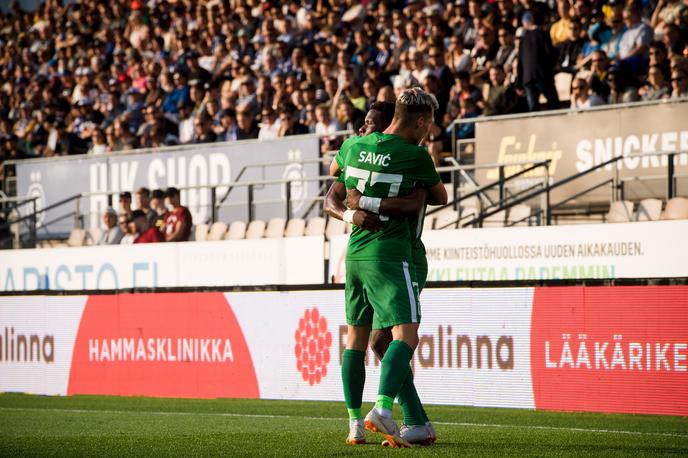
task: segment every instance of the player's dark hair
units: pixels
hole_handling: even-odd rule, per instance
[[[369,111],[375,110],[381,113],[381,123],[380,127],[382,131],[387,128],[391,123],[395,113],[395,103],[389,102],[377,101],[372,104]]]

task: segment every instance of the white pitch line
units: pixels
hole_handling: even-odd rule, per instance
[[[200,415],[224,417],[258,418],[275,419],[298,419],[322,421],[339,421],[344,422],[347,418],[302,416],[288,415],[248,414],[213,412],[188,412],[129,410],[113,410],[79,409],[39,408],[0,407],[0,411],[37,411],[96,414],[144,414],[168,416],[196,416]],[[445,422],[437,421],[432,424],[460,427],[476,427],[522,429],[534,429],[545,430],[613,434],[688,438],[688,434],[656,432],[598,429],[533,425],[518,425],[460,422]]]

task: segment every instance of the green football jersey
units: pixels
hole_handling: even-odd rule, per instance
[[[408,143],[399,136],[379,133],[376,132],[364,137],[351,137],[344,142],[336,158],[347,188],[356,188],[366,196],[383,198],[407,195],[415,186],[431,187],[441,181],[431,158],[424,148]],[[389,218],[381,215],[382,230],[375,233],[354,226],[348,242],[347,260],[411,260],[412,249],[417,248],[422,224],[422,218]]]

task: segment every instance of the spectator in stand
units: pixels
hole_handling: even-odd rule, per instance
[[[165,216],[165,230],[164,235],[165,241],[170,242],[188,241],[191,232],[192,224],[192,216],[188,208],[181,205],[180,200],[180,192],[177,188],[171,187],[165,191],[165,205],[168,210]]]
[[[153,226],[157,217],[156,213],[151,207],[151,193],[149,189],[145,187],[141,187],[136,191],[135,196],[135,200],[137,209],[143,211],[149,221],[149,222]]]
[[[670,66],[670,61],[667,55],[666,47],[663,42],[659,41],[655,41],[651,43],[649,50],[649,67],[658,66],[662,71],[666,81],[670,80],[670,75],[671,71]]]
[[[238,139],[238,128],[236,120],[236,112],[232,109],[228,108],[220,111],[220,121],[219,125],[215,126],[214,131],[216,135],[216,141],[222,142],[227,141],[233,141]]]
[[[250,112],[248,107],[243,107],[237,111],[237,139],[239,140],[254,139],[258,138],[259,130],[257,125],[254,121],[253,117]]]
[[[461,72],[468,72],[471,68],[471,60],[470,51],[464,48],[462,40],[457,36],[452,36],[450,39],[446,55],[446,62],[454,74],[457,74]]]
[[[459,119],[465,120],[465,119],[477,118],[477,106],[475,101],[469,97],[460,101],[460,114]],[[475,133],[475,122],[468,122],[466,123],[461,123],[458,128],[457,137],[460,139],[466,139],[473,138]]]
[[[571,109],[583,109],[597,106],[604,105],[604,100],[596,94],[591,94],[588,82],[585,78],[578,77],[574,79],[571,88]]]
[[[569,22],[569,35],[559,49],[559,54],[557,66],[560,71],[575,74],[578,72],[579,59],[585,43],[583,38],[584,32],[582,29],[581,23],[577,20],[573,20]]]
[[[609,68],[609,60],[604,51],[599,50],[594,52],[591,57],[590,76],[590,87],[593,92],[601,96],[605,101],[609,94],[609,87],[607,83],[607,80]]]
[[[167,212],[165,205],[164,198],[164,191],[159,189],[151,191],[151,196],[150,205],[151,209],[155,216],[153,223],[158,229],[162,234],[165,225],[164,221],[164,217]]]
[[[672,86],[671,99],[677,99],[684,98],[688,97],[688,71],[677,69],[672,71],[671,78]]]
[[[51,0],[26,13],[18,5],[0,18],[0,125],[7,125],[9,134],[2,137],[3,157],[19,158],[91,153],[212,140],[213,135],[195,134],[195,121],[206,112],[215,135],[226,142],[256,136],[257,122],[270,125],[271,136],[305,133],[315,128],[315,107],[324,102],[335,110],[330,116],[346,128],[357,128],[363,121],[362,113],[375,99],[393,101],[393,91],[420,85],[431,87],[449,115],[437,120],[442,131],[459,110],[459,101],[468,97],[480,102],[482,93],[465,87],[486,82],[491,65],[505,68],[510,86],[528,95],[533,110],[541,92],[548,96],[548,108],[557,108],[550,82],[557,60],[548,48],[562,45],[572,20],[581,24],[582,51],[565,52],[560,67],[572,72],[591,70],[599,75],[590,82],[592,92],[604,95],[604,80],[594,68],[595,50],[602,51],[625,70],[628,84],[646,80],[647,48],[653,31],[664,46],[666,56],[660,65],[669,81],[668,60],[684,55],[688,17],[685,0],[634,1],[614,0],[512,0],[439,2],[368,2],[362,6],[353,2],[259,2],[243,0],[202,2],[114,2],[109,10],[100,2],[81,0],[58,2]],[[225,116],[248,108],[250,128],[241,128],[250,135],[239,135],[236,116]],[[511,39],[515,27],[534,19],[538,26],[517,30],[515,47]],[[457,79],[460,72],[473,72],[474,81]],[[624,17],[628,20],[629,30],[625,32]]]
[[[623,14],[621,8],[615,8],[606,18],[606,23],[609,29],[608,31],[602,33],[601,42],[602,49],[610,59],[615,60],[619,54],[620,50],[621,41],[626,31],[626,27],[623,20]],[[617,5],[621,5],[621,3],[617,3]]]
[[[217,137],[212,128],[212,118],[204,111],[194,118],[194,133],[192,143],[208,143],[216,141]]]
[[[649,48],[653,38],[653,33],[651,28],[641,20],[640,11],[636,5],[631,2],[623,11],[623,20],[627,28],[622,37],[619,44],[619,51],[617,59],[621,66],[633,75],[639,75],[645,72],[648,64]]]
[[[460,72],[457,76],[456,83],[453,87],[450,96],[451,100],[455,100],[459,102],[469,98],[473,100],[476,104],[482,99],[482,95],[479,89],[471,83],[470,73],[466,72]]]
[[[669,24],[664,24],[663,28],[662,39],[667,48],[671,55],[681,55],[684,53],[685,45],[685,41],[682,37],[680,28],[676,24],[668,23]]]
[[[570,17],[570,7],[569,0],[556,0],[557,14],[559,18],[556,22],[554,22],[550,28],[550,35],[553,46],[557,47],[564,44],[570,37],[570,26],[571,22]]]
[[[272,110],[266,108],[262,110],[261,117],[260,129],[258,135],[258,140],[268,140],[277,138],[278,136],[280,125],[280,121]]]
[[[151,225],[149,220],[145,213],[141,210],[134,210],[132,213],[132,219],[135,230],[135,238],[133,242],[134,244],[147,243],[158,243],[166,241],[155,225]]]
[[[125,215],[128,217],[132,212],[132,207],[131,209],[132,201],[132,194],[128,191],[124,191],[119,194],[119,203],[120,215]]]
[[[177,70],[173,75],[174,88],[172,90],[166,98],[163,104],[163,110],[168,113],[176,114],[180,103],[181,102],[191,103],[190,93],[190,89],[187,83],[186,77],[181,71]]]
[[[127,245],[133,243],[135,238],[135,231],[133,223],[131,219],[131,215],[121,214],[118,217],[118,222],[119,228],[123,234],[123,236],[120,241],[120,244]]]
[[[189,102],[183,100],[178,103],[178,135],[179,143],[184,144],[191,143],[193,139],[195,117],[193,113],[192,106]]]
[[[306,134],[310,132],[307,127],[301,123],[296,113],[296,107],[290,103],[281,108],[280,113],[280,127],[278,132],[278,136],[281,137],[285,136]]]
[[[513,61],[518,57],[518,51],[516,48],[514,38],[514,29],[508,24],[501,24],[498,30],[499,47],[493,63],[494,66],[501,67],[502,69],[507,68],[511,68]]]
[[[529,12],[523,15],[523,26],[525,30],[521,39],[519,50],[519,63],[518,67],[519,85],[525,89],[529,110],[534,111],[539,110],[539,98],[542,93],[546,97],[548,109],[559,109],[559,102],[553,79],[553,70],[555,63],[555,51],[551,43],[549,35],[542,29],[543,19],[539,13],[532,14]]]
[[[647,101],[658,100],[669,97],[671,93],[671,88],[669,84],[667,84],[664,74],[660,66],[655,65],[650,67],[646,83],[639,91],[642,100]]]
[[[639,97],[636,89],[628,83],[626,73],[616,66],[610,70],[607,80],[609,85],[610,91],[607,103],[611,104],[628,103],[639,101]]]
[[[103,225],[105,227],[96,245],[115,245],[120,244],[124,234],[118,225],[118,219],[116,211],[112,207],[108,207],[102,216]]]
[[[515,88],[506,82],[506,76],[502,67],[496,66],[492,66],[489,71],[490,86],[485,103],[484,102],[483,114],[487,116],[514,113],[517,105],[517,96],[515,92]]]
[[[321,104],[316,107],[315,114],[317,122],[315,126],[315,133],[323,136],[321,139],[321,153],[325,153],[333,150],[338,147],[336,137],[329,134],[333,134],[338,131],[337,124],[330,116],[330,108],[325,104]]]

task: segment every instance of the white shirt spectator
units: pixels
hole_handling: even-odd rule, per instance
[[[193,139],[194,129],[194,116],[189,116],[188,118],[179,121],[179,142],[182,144],[190,143]]]
[[[333,134],[333,133],[337,132],[337,123],[333,120],[331,120],[329,124],[330,125],[325,125],[325,124],[321,122],[317,122],[315,128],[315,133],[321,135]]]
[[[572,98],[571,103],[571,109],[583,109],[606,104],[602,98],[594,94],[588,96],[586,101],[582,102],[577,99]]]
[[[120,244],[124,245],[133,244],[136,237],[135,235],[131,234],[127,234],[123,236],[120,242]]]
[[[281,125],[281,119],[277,119],[271,124],[265,123],[261,123],[258,138],[259,140],[263,140],[274,139],[278,137],[278,133]]]
[[[118,226],[111,227],[113,228],[103,230],[102,234],[97,244],[100,245],[113,245],[120,244],[122,239],[124,235]]]
[[[635,26],[626,30],[621,38],[619,45],[619,58],[623,60],[629,57],[630,52],[634,50],[638,46],[642,45],[649,46],[653,38],[653,31],[649,26],[642,22],[638,22]]]

